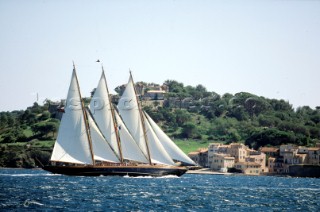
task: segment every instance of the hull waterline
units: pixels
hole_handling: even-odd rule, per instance
[[[70,175],[79,176],[127,176],[125,175],[132,176],[163,176],[170,175],[181,176],[188,170],[184,167],[168,167],[146,166],[90,166],[44,166],[43,169],[50,172],[56,174]]]

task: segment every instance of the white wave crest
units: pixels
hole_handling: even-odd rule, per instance
[[[23,204],[24,207],[29,207],[29,205],[37,205],[41,206],[45,205],[36,201],[27,199],[26,201],[25,199],[25,202]]]
[[[174,175],[158,176],[131,176],[125,175],[124,178],[137,178],[150,179],[154,179],[169,178],[179,178],[178,176]]]

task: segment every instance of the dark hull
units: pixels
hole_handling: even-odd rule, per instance
[[[57,174],[69,175],[82,176],[110,176],[114,175],[121,176],[160,176],[173,175],[180,176],[184,174],[187,170],[187,169],[183,167],[165,166],[44,166],[43,169],[50,172]]]

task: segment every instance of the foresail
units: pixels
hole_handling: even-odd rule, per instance
[[[146,112],[145,114],[149,122],[158,138],[165,149],[172,159],[179,161],[180,161],[189,165],[197,165],[194,161],[187,156],[174,142],[165,134],[162,130],[152,119]]]
[[[147,157],[143,154],[141,150],[127,129],[125,125],[116,111],[115,112],[115,117],[117,121],[119,132],[121,144],[122,154],[124,159],[131,160],[144,163],[148,163],[148,161]]]
[[[120,161],[105,139],[96,125],[93,119],[89,113],[88,114],[88,120],[90,128],[91,137],[94,155],[94,159],[96,160],[113,162],[115,163],[119,163]]]
[[[141,119],[140,117],[140,113],[136,96],[134,89],[134,85],[131,76],[129,80],[129,81],[119,101],[118,105],[118,109],[124,123],[132,136],[137,143],[141,150],[143,151],[144,155],[148,155],[146,144],[145,142]]]
[[[62,117],[61,123],[60,123],[58,136],[56,141],[54,147],[51,157],[51,161],[62,162],[76,163],[83,164],[93,164],[86,127],[84,116],[82,109],[80,93],[76,76],[75,70],[74,69],[72,76],[65,107],[65,112]]]
[[[163,146],[152,128],[145,115],[143,115],[144,119],[145,119],[146,131],[148,139],[149,148],[151,157],[152,163],[163,164],[171,165],[175,165],[169,154],[168,154]]]
[[[118,156],[119,154],[119,150],[113,119],[111,112],[112,113],[111,109],[112,105],[110,105],[109,94],[107,88],[107,83],[105,77],[104,72],[103,72],[99,81],[99,83],[91,100],[90,105],[90,109],[91,113],[101,132],[105,138],[110,144]]]

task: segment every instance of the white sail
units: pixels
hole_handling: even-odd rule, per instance
[[[118,109],[121,116],[127,128],[134,139],[137,143],[141,150],[143,151],[144,155],[148,155],[147,149],[145,141],[144,136],[140,114],[137,98],[135,93],[133,81],[131,77],[130,77],[129,81],[119,101],[118,105]]]
[[[152,163],[172,165],[175,165],[174,161],[171,158],[169,154],[168,154],[163,146],[155,133],[152,128],[150,124],[144,115],[143,114],[145,124],[146,126],[146,132],[148,140],[149,147]]]
[[[117,124],[118,124],[119,133],[121,144],[122,154],[124,159],[131,160],[144,163],[149,163],[147,157],[144,155],[131,135],[125,125],[116,111],[114,111]]]
[[[92,144],[94,155],[94,159],[96,160],[113,162],[118,163],[120,162],[118,158],[107,142],[104,138],[90,114],[88,112],[88,121],[90,128],[90,132],[91,136]]]
[[[103,71],[100,79],[99,83],[91,100],[90,105],[90,110],[92,114],[94,119],[98,126],[101,132],[105,138],[110,144],[118,156],[119,154],[119,150],[114,124],[113,118],[111,112],[111,107],[109,97],[109,93],[107,88],[107,84],[104,73]]]
[[[186,163],[189,165],[197,165],[194,161],[187,156],[174,142],[165,134],[162,130],[152,119],[145,111],[145,115],[147,116],[147,119],[152,127],[157,136],[161,142],[161,143],[165,149],[172,159],[185,163]]]
[[[90,149],[89,140],[85,124],[85,120],[81,102],[81,98],[76,75],[75,68],[73,72],[69,89],[66,101],[65,110],[59,127],[59,131],[57,139],[55,143],[53,151],[51,157],[51,161],[62,162],[76,163],[83,164],[93,164],[92,157]]]
[[[147,157],[148,153],[146,143],[148,142],[149,149],[151,161],[153,163],[161,164],[174,165],[173,161],[165,150],[161,144],[159,140],[153,131],[151,126],[146,120],[145,116],[140,113],[138,102],[134,88],[134,84],[131,76],[129,81],[119,101],[118,105],[119,111],[124,123],[134,139],[137,143],[142,151]],[[145,124],[145,128],[147,140],[145,138],[143,124]]]

